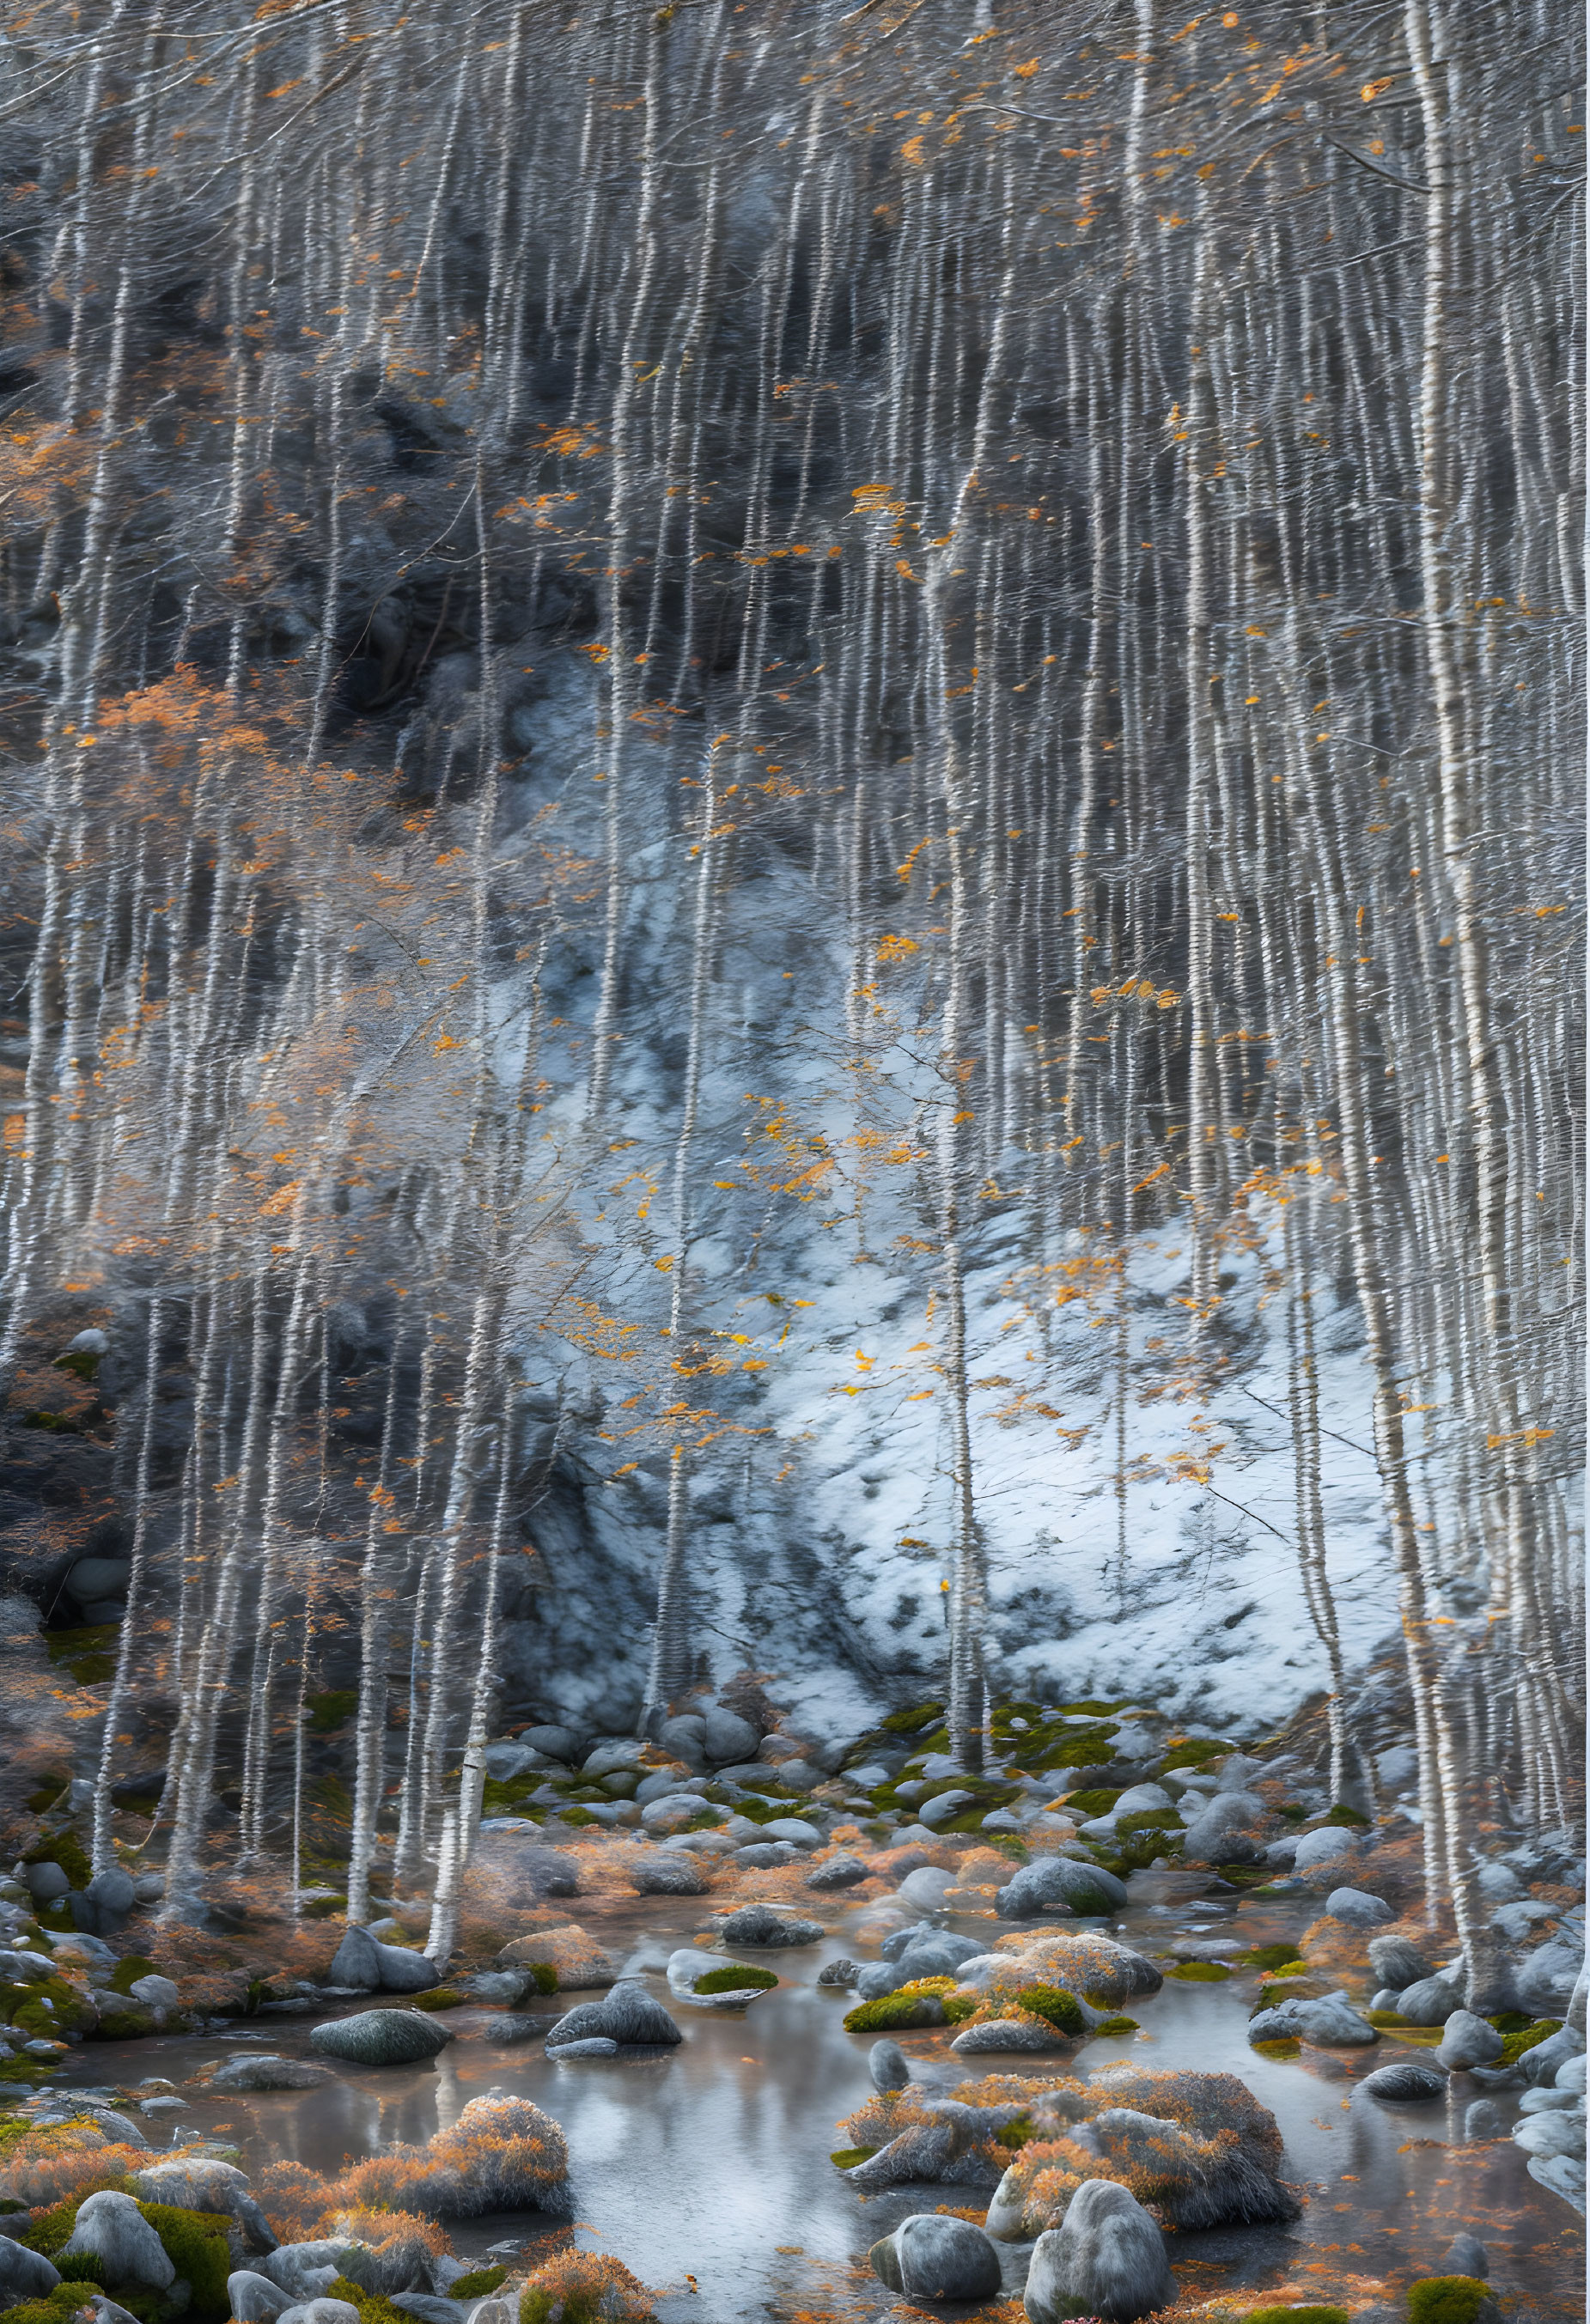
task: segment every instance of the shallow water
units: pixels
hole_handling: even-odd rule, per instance
[[[850,1994],[815,1984],[825,1960],[876,1950],[846,1933],[868,1908],[845,1913],[827,1940],[806,1948],[744,1955],[773,1966],[783,1982],[741,2013],[711,2013],[679,2004],[660,1975],[647,1980],[685,2031],[681,2047],[659,2055],[554,2061],[536,2041],[506,2047],[466,2032],[432,2063],[411,2069],[338,2070],[337,2084],[311,2091],[196,2100],[181,2126],[234,2138],[251,2170],[286,2157],[325,2172],[395,2141],[421,2143],[488,2089],[527,2096],[559,2121],[569,2139],[578,2246],[614,2254],[648,2284],[670,2291],[664,2315],[726,2320],[827,2309],[862,2316],[892,2303],[865,2264],[866,2247],[912,2209],[980,2206],[975,2190],[937,2189],[862,2199],[828,2161],[836,2123],[866,2097],[868,2037],[843,2032]],[[1387,2040],[1363,2052],[1308,2051],[1286,2062],[1257,2056],[1244,2040],[1253,1980],[1242,1975],[1218,1985],[1167,1982],[1159,1994],[1129,2004],[1139,2034],[1090,2044],[1049,2070],[1087,2075],[1124,2056],[1145,2065],[1236,2072],[1275,2115],[1287,2145],[1283,2172],[1306,2205],[1292,2226],[1170,2237],[1181,2288],[1195,2298],[1296,2278],[1306,2268],[1404,2280],[1436,2267],[1458,2227],[1479,2233],[1492,2254],[1492,2281],[1549,2316],[1581,2317],[1585,2236],[1576,2216],[1533,2182],[1511,2140],[1464,2147],[1461,2119],[1476,2087],[1458,2075],[1446,2104],[1386,2108],[1354,2091],[1362,2076],[1401,2052]],[[1151,1954],[1183,1934],[1215,1936],[1234,1924],[1245,1947],[1295,1935],[1307,1914],[1198,1897],[1185,1876],[1141,1876],[1113,1932]],[[180,2084],[200,2063],[244,2046],[236,2034],[88,2046],[74,2055],[67,2080],[131,2083],[157,2073]],[[699,1900],[639,1899],[618,1914],[570,1909],[620,1957],[640,1943],[661,1957],[700,1925]],[[455,2235],[461,2252],[502,2241],[560,2248],[571,2236],[531,2214],[472,2221]],[[246,2046],[305,2053],[310,2020],[256,2020]],[[932,2036],[904,2036],[903,2046],[946,2088],[969,2074]],[[985,2059],[976,2070],[1036,2071],[1049,2061]],[[986,1918],[956,1916],[948,1925],[985,1937]]]

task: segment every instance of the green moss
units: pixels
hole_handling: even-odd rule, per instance
[[[1202,1961],[1177,1962],[1169,1969],[1168,1975],[1181,1981],[1212,1983],[1222,1982],[1228,1979],[1231,1974],[1230,1969],[1219,1963]]]
[[[1242,2324],[1350,2324],[1349,2310],[1329,2305],[1305,2305],[1301,2306],[1278,2306],[1249,2310]]]
[[[1132,1813],[1117,1819],[1116,1831],[1118,1837],[1140,1831],[1165,1832],[1169,1831],[1179,1833],[1182,1828],[1179,1818],[1174,1810],[1150,1810]]]
[[[1040,2017],[1055,2028],[1075,2038],[1079,2038],[1086,2030],[1082,2011],[1075,1997],[1067,1989],[1045,1984],[1035,1984],[1020,1988],[1016,1997],[1019,2006],[1031,2015]]]
[[[1290,1801],[1280,1803],[1276,1812],[1290,1823],[1301,1823],[1307,1820],[1308,1811],[1303,1803]]]
[[[775,1987],[779,1982],[777,1976],[769,1970],[753,1965],[733,1963],[710,1970],[698,1980],[694,1989],[698,1995],[739,1990],[766,1991]]]
[[[1065,1795],[1067,1808],[1089,1819],[1106,1814],[1123,1794],[1119,1791],[1101,1788],[1092,1788],[1070,1793]]]
[[[1371,1819],[1343,1803],[1336,1803],[1322,1821],[1326,1827],[1344,1827],[1361,1830],[1370,1828]]]
[[[316,1898],[301,1908],[303,1918],[312,1921],[319,1921],[341,1916],[347,1913],[347,1896],[338,1891],[328,1895]]]
[[[1031,1851],[1019,1837],[1012,1833],[997,1832],[984,1835],[985,1842],[1019,1865],[1031,1861]]]
[[[132,1983],[144,1977],[159,1973],[154,1963],[143,1956],[128,1955],[118,1961],[105,1989],[125,1996],[130,1993]]]
[[[1241,1888],[1257,1888],[1269,1883],[1271,1876],[1264,1867],[1226,1864],[1216,1868],[1220,1877],[1230,1886]]]
[[[582,1806],[571,1806],[559,1811],[559,1820],[570,1826],[578,1828],[591,1826],[600,1821],[589,1813],[588,1810]]]
[[[450,2286],[447,2296],[456,2301],[469,2301],[486,2297],[496,2291],[507,2278],[508,2271],[505,2265],[479,2269],[456,2280]]]
[[[130,1997],[120,2009],[104,2011],[100,2014],[97,2025],[94,2030],[97,2038],[107,2041],[138,2039],[158,2031],[153,2012]]]
[[[943,1997],[952,1990],[953,1980],[947,1978],[919,1980],[889,1995],[860,2004],[846,2014],[843,2021],[845,2030],[855,2033],[884,2033],[911,2028],[943,2024],[949,2021]]]
[[[1012,2151],[1018,2151],[1038,2135],[1029,2115],[1021,2115],[994,2132],[995,2142]]]
[[[1489,2284],[1482,2280],[1462,2275],[1428,2278],[1409,2286],[1408,2300],[1410,2324],[1474,2324],[1483,2306],[1493,2300]]]
[[[1250,2045],[1256,2053],[1273,2060],[1290,2060],[1298,2057],[1301,2051],[1301,2041],[1296,2037],[1277,2037],[1253,2043]]]
[[[941,1702],[935,1701],[890,1714],[880,1722],[881,1731],[892,1735],[914,1735],[941,1720],[945,1706]]]
[[[154,2229],[177,2272],[191,2286],[192,2308],[201,2315],[226,2317],[231,2312],[226,2282],[232,2265],[225,2220],[218,2215],[154,2203],[141,2202],[138,2209]]]
[[[41,1814],[52,1808],[69,1788],[71,1778],[69,1771],[49,1775],[41,1787],[29,1795],[27,1803],[32,1813]]]
[[[348,2278],[337,2276],[321,2296],[344,2301],[356,2308],[363,2324],[412,2324],[412,2320],[384,2296],[371,2292]]]
[[[1164,1763],[1162,1772],[1171,1772],[1179,1768],[1196,1768],[1216,1757],[1227,1755],[1236,1747],[1223,1739],[1203,1738],[1188,1740],[1172,1746]]]
[[[1526,2030],[1535,2023],[1526,2013],[1519,2011],[1504,2011],[1488,2017],[1486,2021],[1497,2031],[1504,2034]]]
[[[69,2279],[61,2282],[42,2300],[21,2302],[6,2310],[8,2324],[67,2324],[83,2306],[87,2296],[81,2288],[82,2279]]]
[[[1123,2036],[1140,2030],[1139,2021],[1122,2014],[1112,2014],[1092,2029],[1092,2038],[1108,2038]]]
[[[1561,2021],[1539,2020],[1521,2029],[1504,2034],[1500,2064],[1511,2064],[1527,2052],[1561,2029]]]
[[[1116,1730],[1114,1726],[1079,1730],[1067,1729],[1062,1738],[1029,1762],[1039,1769],[1091,1766],[1108,1762],[1113,1757],[1112,1738]]]
[[[53,1863],[64,1871],[73,1889],[85,1890],[93,1876],[90,1860],[74,1832],[69,1830],[39,1841],[23,1858],[23,1863],[29,1865]]]
[[[1064,1715],[1096,1717],[1144,1706],[1134,1705],[1127,1699],[1117,1702],[1095,1699],[1086,1699],[1081,1701],[1067,1703],[1059,1707]]]
[[[77,1988],[60,1977],[50,1975],[38,1983],[0,1985],[0,2011],[5,2013],[10,2024],[28,2038],[63,2038],[71,2034],[83,2034],[93,2030],[97,2021],[96,2008]]]
[[[1294,1946],[1290,1944],[1273,1944],[1251,1950],[1243,1958],[1247,1964],[1259,1970],[1276,1970],[1285,1968],[1290,1969],[1294,1963],[1302,1964]]]
[[[421,2011],[440,2012],[460,2006],[467,1997],[446,1984],[406,1997],[408,2005]]]
[[[851,2170],[872,2157],[879,2150],[864,2146],[832,2152],[830,2161],[841,2170]]]

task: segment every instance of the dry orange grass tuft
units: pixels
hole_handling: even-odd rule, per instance
[[[148,2149],[110,2144],[93,2124],[83,2121],[51,2128],[29,2131],[6,2149],[0,2163],[0,2198],[37,2209],[80,2200],[104,2189],[122,2190],[128,2173],[146,2167],[150,2159]]]
[[[651,2293],[622,2264],[607,2256],[570,2251],[550,2261],[530,2276],[521,2297],[520,2324],[646,2324],[652,2313]]]
[[[295,2162],[282,2160],[267,2164],[256,2177],[253,2191],[278,2239],[285,2243],[310,2239],[319,2220],[326,2214],[332,2190],[323,2176]]]

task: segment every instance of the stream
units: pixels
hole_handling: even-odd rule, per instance
[[[230,2138],[251,2174],[283,2157],[327,2173],[395,2141],[421,2144],[453,2121],[467,2100],[494,2089],[531,2098],[560,2123],[569,2143],[578,2247],[611,2253],[660,2292],[668,2324],[824,2312],[866,2318],[893,2302],[865,2264],[866,2247],[911,2211],[985,2203],[973,2189],[937,2188],[860,2197],[829,2161],[837,2122],[867,2096],[869,2037],[843,2031],[851,1993],[815,1983],[826,1960],[876,1951],[846,1933],[868,1908],[858,1904],[818,1945],[739,1954],[774,1968],[782,1982],[743,2012],[716,2014],[679,2003],[660,1974],[645,1980],[685,2031],[679,2049],[606,2059],[549,2060],[538,2040],[505,2046],[470,2028],[427,2065],[369,2070],[337,2065],[337,2084],[303,2092],[196,2098],[185,2084],[201,2065],[242,2047],[309,2055],[310,2017],[273,2016],[235,2032],[93,2045],[73,2053],[62,2087],[168,2078],[193,2100],[177,2132]],[[1138,2034],[1089,2043],[1071,2059],[959,2061],[931,2034],[899,2037],[939,2088],[984,2071],[1091,2073],[1124,2056],[1144,2065],[1236,2073],[1274,2114],[1286,2143],[1285,2175],[1305,2203],[1293,2224],[1169,2236],[1169,2253],[1184,2295],[1197,2301],[1292,2279],[1310,2264],[1392,2281],[1437,2271],[1454,2232],[1469,2228],[1488,2246],[1493,2282],[1547,2318],[1583,2316],[1584,2227],[1570,2209],[1528,2178],[1524,2156],[1508,2139],[1463,2145],[1463,2116],[1478,2088],[1455,2074],[1446,2102],[1389,2108],[1354,2091],[1365,2073],[1407,2052],[1390,2038],[1365,2051],[1305,2051],[1290,2061],[1261,2057],[1244,2039],[1254,1979],[1240,1973],[1219,1984],[1166,1981],[1160,1993],[1130,2002]],[[1111,1932],[1151,1957],[1182,1938],[1216,1939],[1235,1921],[1242,1948],[1292,1938],[1313,1911],[1198,1895],[1206,1880],[1169,1872],[1140,1875]],[[689,1944],[702,1920],[699,1899],[637,1898],[616,1909],[570,1911],[621,1961]],[[569,2243],[570,2229],[525,2212],[468,2222],[452,2230],[461,2255],[509,2241],[522,2247],[522,2265]],[[990,1936],[985,1916],[934,1915],[966,1935]],[[585,1996],[546,2004],[547,2022]]]

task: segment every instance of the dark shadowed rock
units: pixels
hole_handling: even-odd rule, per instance
[[[655,1849],[632,1861],[624,1873],[635,1893],[643,1895],[693,1895],[707,1893],[709,1885],[697,1863],[684,1851]]]
[[[997,2250],[986,2234],[973,2223],[946,2215],[930,2213],[910,2216],[887,2237],[873,2246],[869,2255],[874,2271],[884,2283],[908,2299],[966,2302],[994,2298],[1000,2287],[1000,2261]]]
[[[762,1902],[745,1905],[730,1915],[718,1932],[724,1943],[738,1946],[800,1946],[818,1941],[824,1933],[821,1924]]]
[[[805,1877],[804,1886],[818,1892],[839,1891],[857,1884],[871,1877],[868,1867],[852,1854],[841,1853],[814,1866]]]
[[[1400,1993],[1418,1982],[1435,1977],[1434,1967],[1408,1937],[1400,1935],[1382,1934],[1371,1938],[1368,1948],[1371,1967],[1381,1986]]]
[[[910,2062],[899,2044],[892,2040],[880,2040],[873,2045],[868,2057],[868,2069],[874,2089],[882,2092],[902,2089],[909,2085],[912,2078]]]
[[[1447,2089],[1447,2077],[1433,2068],[1416,2061],[1400,2061],[1379,2069],[1365,2078],[1361,2087],[1366,2095],[1388,2104],[1426,2103],[1444,2098]]]
[[[554,2024],[545,2038],[548,2051],[566,2052],[573,2043],[602,2039],[621,2046],[674,2046],[682,2041],[682,2033],[665,2009],[637,1979],[617,1981],[601,2001],[579,2004]]]
[[[319,2052],[361,2065],[376,2066],[412,2063],[436,2056],[452,2037],[446,2028],[431,2017],[417,2012],[396,2009],[378,2009],[317,2025],[310,2030],[310,2044]]]

